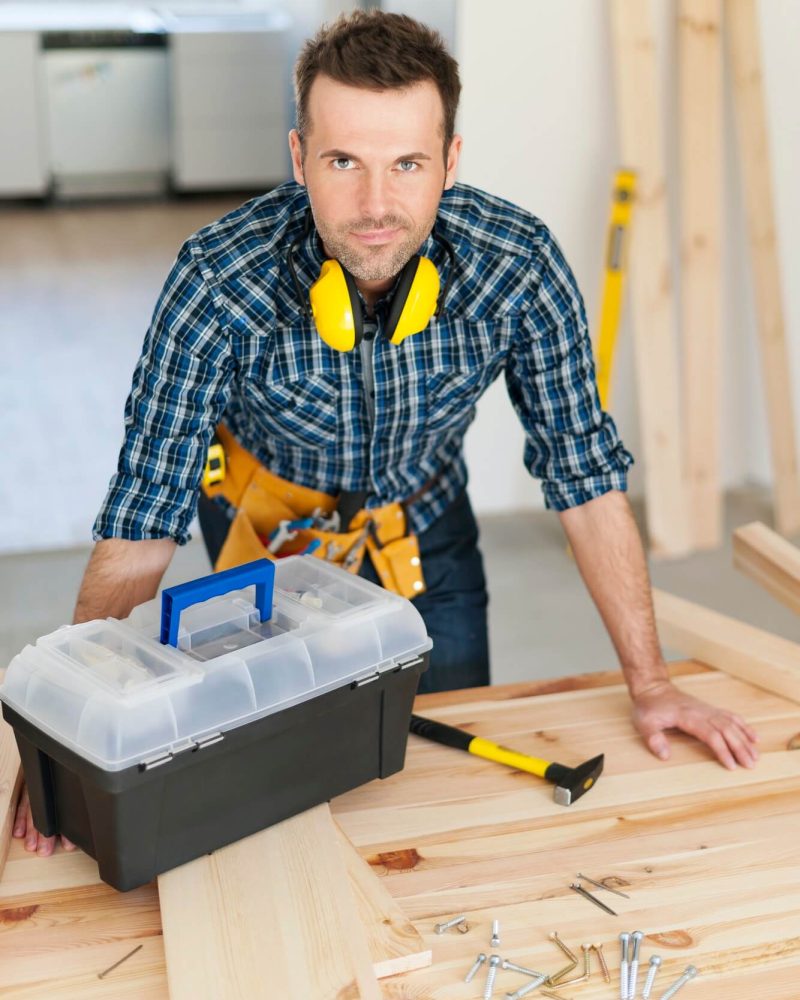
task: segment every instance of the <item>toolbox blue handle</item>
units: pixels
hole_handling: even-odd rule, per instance
[[[165,589],[162,593],[162,604],[160,642],[177,647],[180,614],[190,606],[255,584],[255,603],[260,613],[262,623],[271,619],[275,569],[275,563],[268,559],[259,559],[246,564],[216,573]]]

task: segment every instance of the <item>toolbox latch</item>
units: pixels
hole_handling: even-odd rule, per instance
[[[152,757],[144,760],[139,763],[139,769],[143,771],[151,770],[173,759],[173,754],[169,752],[167,753]]]
[[[196,741],[194,749],[199,750],[220,742],[224,739],[224,734],[221,732],[215,732],[204,737]]]
[[[422,658],[416,655],[411,658],[407,660],[399,662],[399,669],[404,670],[416,666],[422,663]]]
[[[355,681],[353,686],[357,688],[373,682],[379,679],[381,675],[378,671],[372,674],[360,679],[358,679]]]

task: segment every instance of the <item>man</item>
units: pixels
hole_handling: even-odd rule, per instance
[[[435,643],[423,691],[487,684],[486,592],[476,528],[465,489],[462,440],[479,396],[501,371],[526,433],[525,463],[542,480],[547,505],[557,510],[582,575],[612,638],[632,696],[634,722],[652,752],[664,760],[670,755],[665,729],[677,727],[706,742],[726,767],[756,763],[755,734],[742,719],[685,695],[671,684],[657,641],[645,557],[624,491],[630,461],[610,417],[599,409],[583,305],[572,275],[553,237],[538,219],[503,200],[454,182],[463,139],[453,132],[460,88],[457,65],[434,32],[406,17],[373,11],[342,18],[307,43],[296,64],[297,127],[289,136],[295,183],[289,182],[195,234],[182,248],[156,307],[126,409],[126,434],[117,471],[94,528],[95,546],[78,597],[75,620],[127,616],[134,606],[153,597],[176,547],[188,537],[209,444],[218,422],[287,489],[316,489],[331,495],[362,495],[367,513],[402,500],[419,549],[427,590],[416,601]],[[363,310],[364,336],[357,350],[334,350],[318,335],[305,298],[326,259],[337,260],[350,276],[355,311]],[[399,274],[416,252],[430,259],[448,286],[428,327],[395,345],[384,338]],[[229,537],[231,505],[203,496],[200,518],[213,559]],[[39,838],[23,801],[14,832],[43,855],[52,852],[53,838]],[[361,573],[376,578],[369,560]]]

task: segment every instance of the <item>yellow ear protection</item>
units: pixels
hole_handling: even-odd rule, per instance
[[[287,251],[287,262],[297,293],[306,313],[313,317],[317,331],[326,344],[338,351],[348,351],[359,345],[363,337],[364,318],[355,279],[338,260],[328,259],[323,264],[318,278],[310,288],[307,302],[296,273],[293,257],[294,250],[307,236],[311,229],[312,216],[309,209],[306,216],[304,231]],[[438,271],[430,259],[414,254],[401,271],[391,300],[383,334],[392,344],[399,344],[407,337],[424,330],[433,315],[440,315],[451,283],[455,261],[455,251],[448,240],[434,232],[432,236],[444,246],[450,261],[449,273],[441,297]]]

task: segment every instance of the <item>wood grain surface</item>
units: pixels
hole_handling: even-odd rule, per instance
[[[415,710],[528,752],[573,764],[603,750],[607,767],[596,788],[568,809],[553,806],[552,788],[541,780],[411,736],[405,772],[355,790],[331,802],[336,821],[356,845],[406,920],[412,922],[433,954],[433,966],[380,981],[383,1000],[475,1000],[483,995],[484,975],[465,985],[462,980],[478,951],[488,952],[491,920],[501,920],[501,954],[520,964],[555,971],[563,963],[547,934],[556,929],[573,948],[590,941],[602,942],[613,977],[618,967],[618,933],[639,928],[645,932],[642,960],[657,952],[665,959],[654,997],[692,961],[702,973],[681,995],[690,1000],[797,1000],[800,989],[800,753],[785,748],[800,729],[800,705],[721,673],[684,662],[671,668],[679,687],[745,715],[761,733],[762,760],[754,771],[727,772],[711,760],[707,750],[686,736],[674,736],[672,760],[662,765],[649,755],[630,724],[630,706],[618,674],[592,675],[583,683],[574,678],[420,697]],[[32,857],[14,840],[0,889],[0,996],[42,998],[168,998],[156,884],[122,895],[98,883],[95,864],[88,858],[59,851],[50,860]],[[577,871],[624,889],[630,900],[596,891],[620,916],[608,916],[567,889]],[[589,981],[561,991],[574,1000],[610,1000],[619,994],[616,980],[606,985],[595,971]],[[457,913],[466,913],[470,932],[434,934],[433,923]],[[496,996],[521,985],[519,974],[500,972]],[[97,975],[140,944],[144,947],[102,980]]]
[[[158,878],[170,998],[174,1000],[271,1000],[275,997],[318,997],[322,1000],[378,1000],[380,995],[368,948],[366,930],[358,914],[340,849],[340,837],[325,803],[164,874]]]

